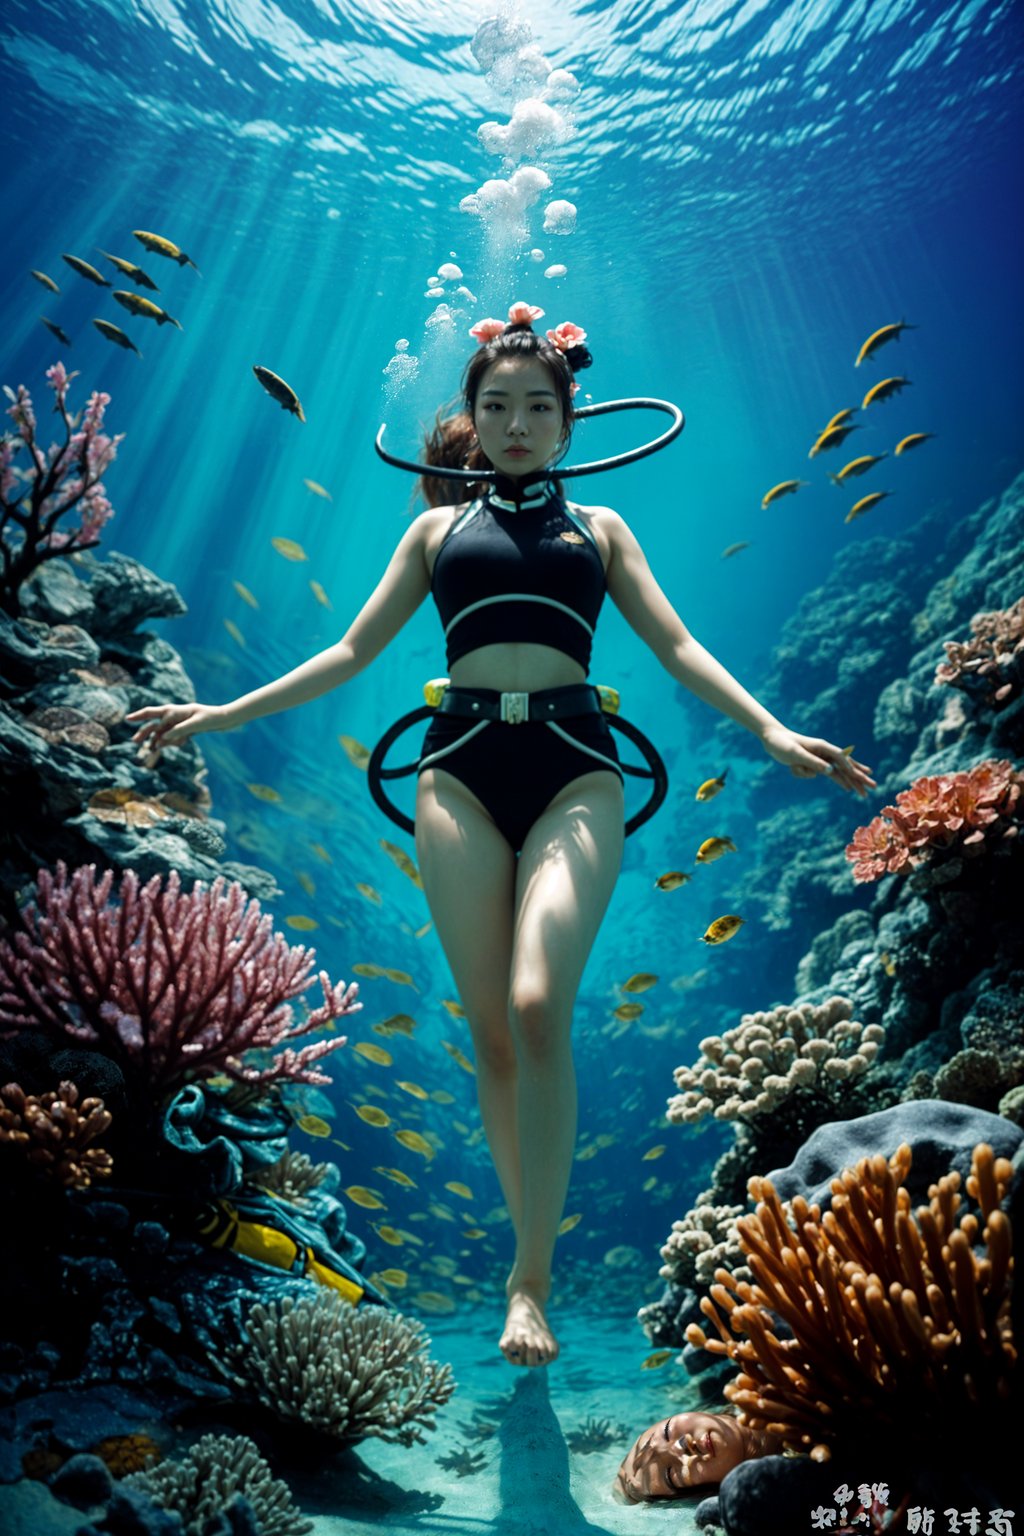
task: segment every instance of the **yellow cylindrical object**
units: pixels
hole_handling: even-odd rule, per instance
[[[620,707],[620,696],[618,690],[611,686],[597,684],[596,689],[600,698],[602,710],[611,714],[618,714]]]
[[[441,700],[450,680],[445,677],[429,680],[423,687],[423,693],[426,704],[431,707],[436,708],[440,705]]]

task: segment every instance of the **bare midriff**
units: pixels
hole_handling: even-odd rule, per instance
[[[483,645],[457,660],[450,669],[450,681],[454,686],[496,689],[502,691],[534,691],[584,682],[586,677],[583,667],[567,654],[547,645],[530,642],[510,642]]]

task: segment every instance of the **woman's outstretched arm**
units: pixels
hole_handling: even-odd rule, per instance
[[[692,636],[656,581],[640,545],[622,518],[610,509],[600,509],[601,527],[608,532],[612,550],[607,573],[608,592],[631,626],[649,646],[671,675],[695,695],[756,735],[770,756],[789,767],[796,776],[831,775],[839,786],[862,796],[875,784],[870,769],[827,740],[794,733],[768,711]]]

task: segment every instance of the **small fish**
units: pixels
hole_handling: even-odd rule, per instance
[[[158,287],[140,266],[125,259],[113,255],[97,247],[100,254],[109,261],[122,273],[138,285],[153,291],[159,291]]]
[[[583,1148],[575,1154],[575,1161],[587,1161],[591,1160],[598,1155],[600,1149],[596,1145],[592,1144]]]
[[[421,1100],[425,1100],[429,1098],[427,1091],[417,1084],[409,1081],[396,1081],[396,1086],[412,1096]]]
[[[762,509],[767,508],[770,504],[784,495],[794,493],[801,487],[806,486],[810,483],[795,479],[781,482],[770,489],[764,496],[761,503]]]
[[[841,410],[834,415],[823,430],[822,436],[833,428],[841,425],[848,421],[857,408],[854,407]]]
[[[884,952],[879,955],[879,960],[887,976],[891,977],[895,975],[897,968],[891,956],[888,952]]]
[[[400,1186],[408,1188],[417,1188],[415,1181],[402,1171],[397,1169],[382,1166],[378,1166],[373,1170]]]
[[[455,1096],[443,1089],[432,1090],[429,1096],[433,1102],[446,1106],[455,1103]]]
[[[736,847],[732,839],[725,837],[712,837],[701,843],[696,855],[696,863],[711,863],[723,856],[727,852],[737,852]]]
[[[250,590],[237,580],[233,580],[232,584],[236,592],[243,600],[247,605],[254,609],[259,609],[259,603]]]
[[[844,521],[848,523],[861,516],[880,501],[893,493],[886,491],[869,494],[857,501],[847,514]]]
[[[375,1278],[390,1288],[405,1288],[408,1282],[408,1273],[401,1269],[389,1268],[376,1274]]]
[[[469,1239],[478,1240],[486,1237],[488,1232],[484,1229],[474,1227],[463,1230],[463,1236]]]
[[[353,1107],[361,1120],[370,1125],[377,1128],[384,1128],[392,1124],[391,1117],[387,1113],[377,1106],[365,1104]]]
[[[297,394],[280,376],[261,365],[253,365],[254,374],[267,393],[285,409],[296,415],[300,421],[305,422],[306,418]]]
[[[231,618],[224,618],[223,623],[226,630],[240,647],[245,648],[247,644],[244,635],[237,624]]]
[[[423,883],[414,861],[406,852],[386,839],[379,839],[380,846],[395,864],[419,889],[423,889]]]
[[[319,1116],[311,1114],[305,1114],[296,1119],[296,1126],[310,1136],[321,1138],[330,1136],[332,1128],[328,1122]]]
[[[415,931],[414,936],[416,939],[420,939],[426,935],[430,931],[433,926],[432,921],[428,921]]]
[[[183,328],[178,320],[152,301],[143,296],[127,290],[114,290],[112,297],[131,314],[153,320],[159,325],[170,323],[181,331]]]
[[[697,789],[695,797],[698,802],[705,802],[711,799],[721,792],[725,785],[728,769],[725,769],[720,777],[706,780]]]
[[[393,1057],[389,1052],[373,1043],[360,1040],[353,1048],[355,1052],[368,1060],[378,1064],[388,1066],[393,1063]]]
[[[474,1197],[471,1190],[463,1183],[455,1181],[451,1181],[446,1183],[444,1187],[451,1192],[467,1200],[472,1200]]]
[[[813,458],[822,452],[839,447],[852,432],[861,428],[858,424],[846,425],[828,426],[818,437],[809,452],[808,457]]]
[[[141,360],[143,355],[131,339],[121,328],[110,322],[99,318],[94,318],[92,322],[94,326],[106,339],[127,350],[132,350]]]
[[[446,1207],[432,1202],[428,1207],[428,1213],[437,1219],[455,1223],[457,1217]]]
[[[641,1187],[642,1192],[646,1193],[656,1188],[658,1184],[658,1180],[656,1176],[653,1176],[644,1181]]]
[[[289,561],[298,562],[307,561],[309,557],[298,542],[284,537],[273,537],[270,542],[276,551]]]
[[[563,1235],[574,1229],[582,1219],[582,1213],[577,1213],[563,1219],[560,1223],[557,1230],[557,1235]]]
[[[918,446],[925,441],[934,437],[936,434],[928,433],[913,433],[902,439],[893,452],[898,456],[907,451]]]
[[[476,1075],[476,1070],[474,1065],[464,1054],[459,1048],[446,1041],[441,1041],[442,1046],[463,1070],[472,1075]]]
[[[427,1161],[431,1161],[435,1155],[435,1150],[425,1138],[417,1132],[407,1129],[401,1129],[395,1133],[395,1138],[405,1147],[422,1155]]]
[[[680,871],[669,871],[659,876],[655,883],[655,888],[665,891],[672,891],[688,883],[692,878],[691,874]]]
[[[658,1144],[644,1153],[641,1160],[648,1161],[656,1160],[662,1156],[666,1150],[666,1144]]]
[[[632,974],[620,987],[623,992],[635,994],[647,991],[657,983],[659,977],[652,973],[641,973]]]
[[[310,849],[323,861],[329,864],[333,862],[330,853],[322,844],[316,843],[310,843]]]
[[[464,1008],[455,1000],[443,999],[442,1004],[453,1017],[463,1019],[467,1017]]]
[[[329,501],[333,500],[332,494],[316,481],[308,478],[304,478],[303,483],[311,493]]]
[[[296,877],[304,892],[311,898],[315,897],[316,893],[316,888],[315,883],[309,875],[301,871],[296,871]]]
[[[401,1246],[407,1241],[407,1234],[388,1225],[375,1227],[376,1234],[386,1243],[392,1246]]]
[[[750,546],[750,541],[741,541],[729,545],[722,553],[721,558],[726,559],[730,558]]]
[[[283,919],[286,925],[294,930],[307,932],[319,929],[319,923],[310,917],[302,914],[288,915]]]
[[[351,1146],[336,1138],[331,1138],[333,1145],[340,1147],[344,1151],[349,1152],[353,1151]]]
[[[141,230],[135,230],[131,233],[148,250],[178,262],[178,264],[191,266],[201,276],[194,262],[173,242],[165,237],[149,232]]]
[[[373,1026],[374,1032],[387,1036],[397,1033],[412,1037],[416,1026],[415,1020],[409,1015],[400,1013],[389,1017],[387,1020]]]
[[[415,982],[409,973],[405,971],[392,968],[385,968],[383,975],[395,984],[409,986],[417,990]]]
[[[898,340],[902,331],[906,329],[913,329],[918,327],[902,321],[884,326],[871,334],[861,347],[855,362],[856,368],[889,341]]]
[[[421,1292],[412,1297],[413,1303],[422,1309],[434,1313],[441,1314],[454,1312],[456,1308],[455,1300],[451,1297],[438,1292]]]
[[[365,770],[370,760],[371,755],[370,750],[355,738],[341,733],[337,738],[352,763],[359,769]]]
[[[676,1351],[669,1349],[663,1349],[654,1352],[646,1357],[640,1366],[641,1370],[653,1370],[663,1367]]]
[[[360,962],[352,965],[351,970],[356,974],[365,978],[374,979],[379,979],[384,977],[384,969],[378,965],[366,962]]]
[[[343,1190],[344,1194],[357,1205],[367,1209],[386,1209],[385,1203],[371,1190],[363,1186],[353,1185]]]
[[[95,267],[78,257],[62,253],[62,259],[76,272],[99,286],[108,287],[112,286]]]
[[[333,612],[333,606],[324,588],[318,581],[311,579],[309,584],[315,598],[320,605]]]
[[[701,937],[702,941],[710,945],[715,945],[726,941],[736,934],[745,921],[739,916],[729,913],[714,920]]]
[[[65,333],[61,327],[44,316],[40,316],[41,321],[54,336],[64,345],[71,346],[72,344],[71,338]]]
[[[253,796],[265,803],[281,803],[283,798],[279,792],[270,786],[256,783],[247,783],[246,787]]]
[[[644,1005],[637,1003],[627,1003],[616,1007],[613,1011],[613,1016],[623,1022],[629,1022],[637,1018],[645,1011]]]
[[[60,289],[56,282],[46,274],[36,269],[30,269],[30,274],[45,287],[54,293],[59,293]]]
[[[378,906],[382,905],[383,899],[380,893],[372,886],[364,882],[355,882],[355,888],[362,896],[373,904]]]
[[[862,405],[863,410],[876,401],[885,400],[898,393],[905,387],[910,385],[912,381],[902,376],[896,376],[882,380],[872,387],[865,396]]]
[[[861,475],[889,455],[884,453],[879,455],[867,455],[856,458],[845,466],[836,474],[829,474],[829,478],[835,485],[840,485],[850,478]]]

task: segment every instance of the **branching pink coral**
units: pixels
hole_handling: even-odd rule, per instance
[[[56,878],[47,870],[39,871],[37,898],[21,915],[24,929],[0,941],[0,1036],[40,1027],[61,1040],[96,1046],[119,1061],[126,1073],[163,1095],[184,1081],[223,1072],[240,1081],[262,1083],[283,1079],[317,1084],[331,1082],[314,1063],[346,1042],[343,1036],[292,1049],[292,1041],[362,1007],[356,984],[332,986],[325,970],[318,973],[325,1002],[296,1025],[288,1002],[314,984],[309,974],[316,953],[301,946],[291,947],[239,884],[218,877],[208,889],[198,882],[185,894],[174,871],[163,889],[158,875],[142,887],[132,869],[122,875],[118,906],[109,901],[114,873],[108,869],[98,881],[95,864],[76,869],[68,880],[65,864],[58,862]],[[264,1069],[242,1063],[244,1051],[285,1047]]]
[[[12,403],[6,412],[17,425],[18,435],[3,435],[0,448],[0,608],[15,618],[20,612],[18,593],[21,584],[45,561],[99,544],[99,531],[114,513],[101,482],[125,434],[110,438],[102,432],[104,412],[111,399],[108,394],[94,391],[87,403],[81,425],[69,417],[66,406],[67,387],[78,372],[69,375],[60,361],[45,371],[47,380],[57,399],[53,410],[61,415],[65,429],[64,444],[52,443],[44,455],[36,441],[37,425],[30,393],[20,384],[16,393],[6,384],[3,389]],[[80,502],[80,525],[71,531],[56,531],[56,522]],[[28,450],[32,466],[19,471],[13,460],[24,445]]]
[[[884,874],[908,870],[933,861],[939,855],[953,854],[962,858],[975,857],[1000,840],[1017,837],[1021,822],[1020,796],[1024,785],[1024,775],[1015,770],[1011,761],[988,759],[967,772],[921,778],[896,796],[896,805],[884,807],[880,815],[865,827],[858,828],[845,851],[857,882],[874,881]]]
[[[1007,609],[980,613],[971,619],[972,638],[966,642],[945,642],[947,661],[937,667],[935,681],[978,694],[989,705],[1005,704],[1019,692],[1024,674],[1024,596]]]
[[[47,1170],[66,1188],[87,1188],[94,1178],[110,1177],[114,1163],[109,1151],[89,1145],[111,1125],[113,1119],[100,1098],[90,1097],[79,1103],[77,1086],[71,1081],[62,1081],[57,1092],[47,1092],[40,1096],[27,1095],[18,1083],[9,1083],[0,1090],[0,1142],[20,1148],[29,1162]]]

